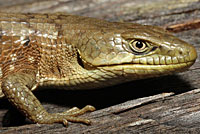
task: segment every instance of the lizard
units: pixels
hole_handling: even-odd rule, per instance
[[[78,116],[90,111],[94,111],[95,107],[88,105],[81,109],[75,107],[61,113],[48,113],[41,104],[32,91],[40,87],[55,87],[68,90],[101,88],[135,80],[161,76],[184,71],[194,64],[197,57],[197,53],[193,45],[187,43],[174,36],[169,32],[160,27],[133,23],[119,22],[111,22],[94,18],[57,13],[51,14],[27,13],[0,13],[0,52],[1,56],[0,61],[0,97],[6,97],[12,105],[13,105],[28,118],[35,123],[43,124],[62,123],[67,126],[68,121],[90,124],[90,120],[78,117]]]

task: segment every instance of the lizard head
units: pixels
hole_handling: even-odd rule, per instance
[[[189,68],[195,61],[197,57],[197,52],[193,46],[177,38],[161,28],[152,26],[148,26],[127,24],[126,26],[120,26],[118,29],[114,28],[103,29],[97,32],[93,31],[91,35],[87,37],[86,41],[83,40],[82,44],[85,44],[79,46],[79,54],[82,60],[85,69],[90,70],[101,70],[102,74],[106,77],[106,75],[112,75],[118,79],[120,75],[120,77],[128,80],[140,79],[170,74],[176,72],[180,72],[185,70]]]

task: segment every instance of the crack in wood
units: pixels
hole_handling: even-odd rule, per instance
[[[171,32],[175,32],[175,33],[189,30],[193,29],[197,29],[200,28],[200,19],[195,19],[197,20],[190,20],[183,23],[172,25],[165,27],[165,29]]]

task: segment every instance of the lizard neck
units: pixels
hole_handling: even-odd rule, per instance
[[[111,81],[113,82],[106,81],[110,78],[115,78],[115,73],[106,71],[100,68],[85,68],[82,62],[82,60],[78,53],[77,49],[74,46],[64,43],[62,44],[52,45],[41,47],[40,52],[41,57],[40,59],[38,71],[37,76],[37,81],[39,84],[39,86],[45,87],[56,87],[68,89],[87,89],[105,87],[105,84],[101,84],[106,82],[106,86],[112,85],[117,83],[119,82]]]

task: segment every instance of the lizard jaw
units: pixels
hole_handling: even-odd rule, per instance
[[[100,70],[108,71],[112,72],[116,75],[120,75],[126,78],[126,77],[131,79],[132,80],[139,79],[143,79],[148,78],[155,77],[172,74],[172,73],[177,72],[182,72],[186,70],[195,63],[193,62],[186,62],[188,63],[183,63],[168,65],[148,65],[132,64],[128,64],[113,66],[109,66],[99,67]]]

